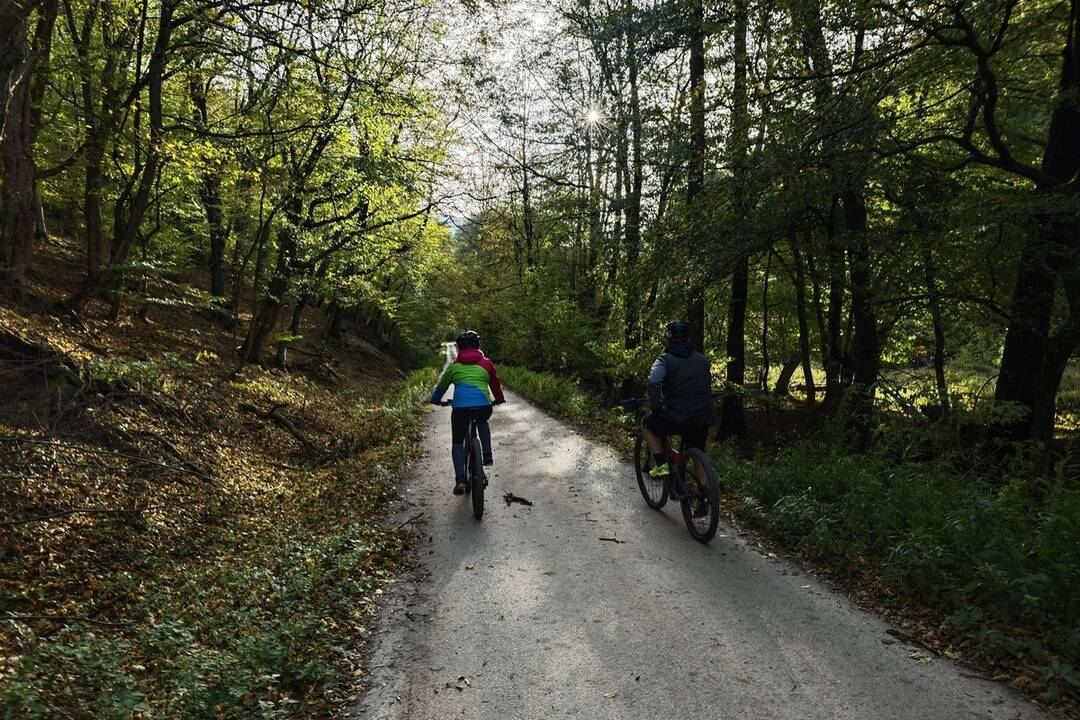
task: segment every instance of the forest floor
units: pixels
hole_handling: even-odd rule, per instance
[[[385,352],[354,334],[339,342],[321,342],[322,312],[309,310],[303,340],[292,344],[290,373],[241,365],[235,360],[238,337],[204,314],[205,296],[181,278],[151,286],[152,303],[129,298],[119,319],[106,321],[104,304],[92,304],[77,316],[52,314],[48,308],[76,289],[82,256],[74,243],[58,237],[40,248],[31,277],[32,307],[0,305],[0,716],[21,718],[238,717],[314,717],[346,702],[362,669],[356,647],[371,623],[375,598],[397,571],[409,531],[377,526],[419,428],[418,401],[433,381],[433,369],[406,376]]]

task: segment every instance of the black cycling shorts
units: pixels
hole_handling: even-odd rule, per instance
[[[694,425],[675,423],[661,413],[653,412],[646,416],[644,421],[645,427],[656,434],[669,437],[679,435],[683,441],[683,448],[687,449],[692,447],[705,450],[708,434],[708,425]]]
[[[460,445],[464,443],[466,438],[470,421],[475,420],[482,423],[491,418],[493,410],[491,405],[465,408],[453,408],[451,414],[452,445]]]

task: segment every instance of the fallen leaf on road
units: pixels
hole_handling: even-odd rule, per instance
[[[618,690],[614,690],[612,691],[604,694],[605,699],[606,698],[613,699],[619,696],[620,691]]]
[[[916,650],[911,652],[909,656],[921,664],[929,664],[932,660],[931,656]]]

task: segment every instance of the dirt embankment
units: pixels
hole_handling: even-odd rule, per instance
[[[405,376],[385,352],[356,335],[331,343],[322,340],[325,318],[318,308],[309,309],[303,339],[292,345],[290,372],[239,365],[235,351],[240,339],[206,312],[198,290],[178,281],[147,289],[154,301],[130,301],[119,320],[106,320],[104,306],[90,305],[76,316],[49,310],[75,288],[81,263],[75,245],[59,239],[42,248],[32,279],[33,307],[0,304],[0,677],[11,693],[0,692],[0,706],[25,712],[40,700],[43,716],[107,717],[123,697],[92,686],[105,681],[131,688],[131,706],[165,707],[185,692],[193,712],[217,706],[206,689],[226,680],[220,667],[246,663],[232,638],[238,634],[280,640],[279,659],[251,669],[251,677],[274,676],[274,681],[232,679],[226,693],[237,708],[299,703],[305,713],[333,703],[337,674],[356,659],[337,656],[325,646],[363,633],[365,601],[395,562],[405,533],[375,531],[374,521],[392,490],[389,476],[400,461],[402,444],[415,439],[415,418],[402,411],[409,399],[391,396]],[[165,622],[181,625],[206,659],[175,667],[150,635]],[[334,603],[348,603],[358,611],[320,630],[315,617],[337,613]],[[77,658],[83,650],[109,667],[96,670]],[[364,552],[328,551],[325,544],[340,542]],[[89,637],[107,638],[109,646],[87,645]],[[322,593],[311,591],[311,576],[320,578]],[[185,677],[207,697],[183,686]],[[310,577],[294,579],[296,564]]]

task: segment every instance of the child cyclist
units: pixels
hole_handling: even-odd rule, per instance
[[[492,414],[492,404],[503,404],[505,400],[494,365],[480,350],[480,338],[477,332],[469,330],[459,335],[456,340],[458,351],[457,359],[446,367],[436,386],[430,400],[431,404],[439,404],[450,385],[454,385],[451,420],[452,438],[452,454],[455,476],[454,494],[459,495],[465,493],[465,442],[469,423],[475,419],[483,453],[483,465],[488,466],[493,463],[490,430],[488,421]]]

